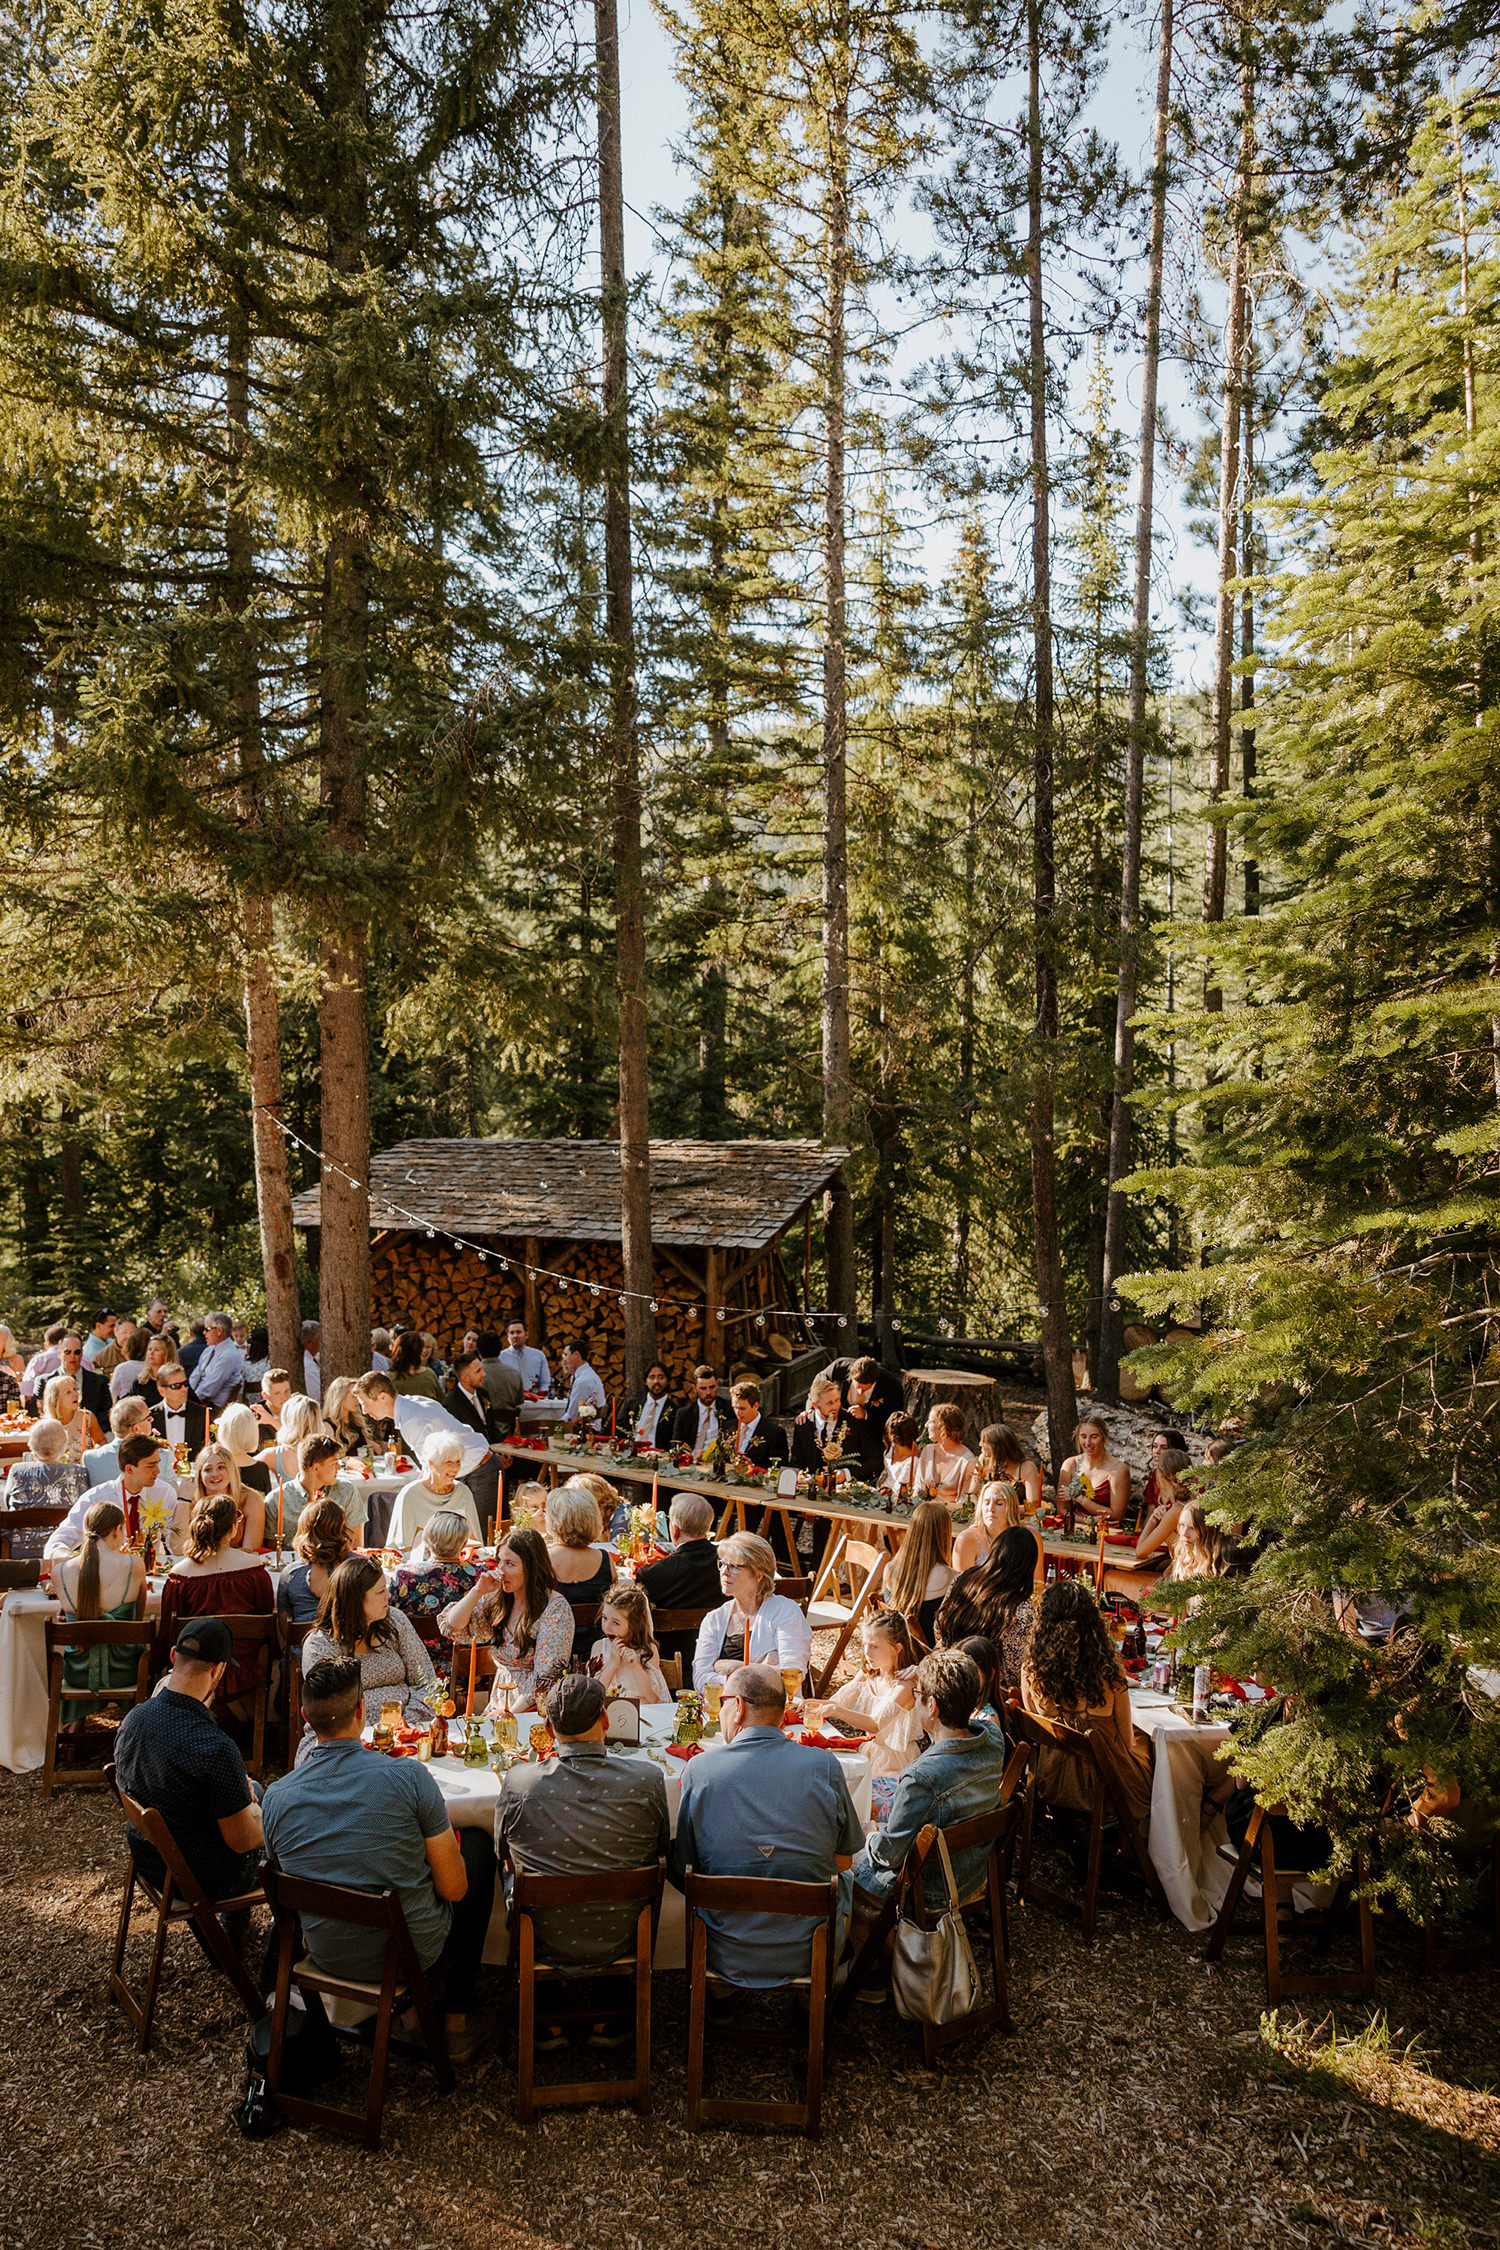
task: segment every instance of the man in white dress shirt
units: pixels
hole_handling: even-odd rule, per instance
[[[205,1317],[206,1348],[191,1373],[190,1386],[194,1394],[208,1405],[216,1415],[238,1394],[244,1378],[244,1355],[232,1338],[230,1317],[225,1312],[212,1312]]]
[[[523,1392],[548,1394],[551,1384],[549,1363],[544,1352],[528,1343],[524,1321],[514,1320],[508,1324],[506,1332],[506,1347],[499,1355],[500,1363],[512,1368],[521,1378]]]
[[[594,1407],[596,1424],[603,1418],[606,1408],[606,1399],[602,1381],[589,1362],[586,1340],[569,1340],[563,1350],[562,1365],[569,1382],[565,1420],[577,1420],[583,1406],[590,1403]]]
[[[656,1361],[647,1371],[645,1381],[645,1395],[635,1413],[631,1431],[632,1438],[645,1444],[648,1448],[665,1447],[669,1439],[672,1419],[672,1403],[669,1396],[671,1378],[662,1363]]]
[[[397,1395],[390,1375],[372,1370],[360,1379],[353,1394],[357,1402],[375,1422],[393,1422],[407,1450],[420,1460],[424,1441],[436,1429],[455,1435],[461,1444],[461,1474],[466,1477],[491,1455],[486,1438],[463,1424],[444,1407],[424,1395]]]
[[[44,1563],[59,1560],[71,1555],[80,1544],[86,1514],[96,1503],[113,1502],[125,1515],[130,1537],[136,1537],[139,1527],[139,1507],[142,1499],[152,1499],[168,1509],[168,1523],[179,1498],[175,1485],[159,1479],[160,1448],[154,1436],[134,1435],[121,1440],[119,1476],[89,1489],[75,1501],[64,1519],[48,1536],[43,1551]]]

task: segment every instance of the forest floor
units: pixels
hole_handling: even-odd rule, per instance
[[[93,1794],[42,1799],[39,1777],[0,1776],[0,2246],[214,2250],[528,2250],[701,2241],[723,2250],[810,2250],[867,2239],[889,2250],[985,2245],[1243,2248],[1248,2243],[1477,2246],[1500,2238],[1500,1980],[1490,1962],[1425,1982],[1412,1933],[1379,1923],[1379,2009],[1265,2013],[1256,1940],[1232,1940],[1223,1966],[1205,1966],[1200,1941],[1126,1891],[1110,1895],[1091,1949],[1072,1926],[1037,1908],[1012,1910],[1014,2036],[958,2047],[938,2070],[923,2067],[917,2035],[891,2009],[859,2006],[835,2036],[820,2143],[783,2132],[684,2129],[685,1977],[666,1974],[654,1986],[654,2109],[556,2112],[523,2131],[515,2122],[513,2057],[492,2041],[444,2101],[420,2063],[396,2059],[379,2153],[299,2129],[247,2144],[230,2121],[242,2089],[245,2026],[224,1986],[179,1932],[171,1941],[152,2055],[139,2059],[105,1982],[122,1874],[121,1828],[108,1800]],[[780,2069],[780,2058],[743,2070],[745,2084]]]

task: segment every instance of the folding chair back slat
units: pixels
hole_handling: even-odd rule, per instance
[[[105,1777],[127,1824],[148,1842],[160,1858],[166,1874],[159,1890],[140,1874],[127,1842],[127,1875],[108,1982],[109,1994],[119,2003],[136,2032],[139,2052],[149,2049],[168,1929],[173,1921],[191,1919],[205,1950],[233,1987],[253,2023],[265,2013],[265,2004],[219,1918],[224,1903],[209,1899],[159,1811],[138,1805],[120,1786],[113,1763],[105,1768]],[[152,1958],[145,1992],[137,1993],[124,1977],[124,1964],[137,1885],[157,1911]],[[232,1902],[239,1907],[264,1903],[264,1894],[255,1886]]]
[[[149,1660],[157,1628],[141,1620],[83,1620],[71,1622],[49,1618],[44,1626],[49,1695],[46,1747],[43,1770],[43,1792],[50,1798],[61,1781],[76,1787],[102,1787],[106,1784],[109,1766],[58,1768],[58,1747],[64,1700],[70,1696],[116,1706],[137,1704],[146,1700]],[[68,1691],[64,1681],[64,1653],[98,1647],[136,1647],[139,1651],[134,1680],[127,1686]]]
[[[691,1972],[688,2060],[688,2125],[696,2133],[705,2121],[796,2125],[810,2138],[820,2137],[822,2085],[831,2008],[832,1971],[837,1949],[838,1882],[835,1876],[826,1884],[745,1877],[711,1877],[688,1871],[685,1884]],[[791,1981],[809,1986],[807,2065],[804,2096],[801,2102],[734,2101],[704,2097],[703,2086],[708,1970],[706,1912],[767,1914],[805,1920],[817,1918],[819,1925],[813,1936],[808,1978]],[[757,2036],[738,2032],[741,2043]]]
[[[665,1864],[660,1860],[650,1867],[574,1877],[545,1876],[514,1869],[509,1903],[510,1971],[517,1998],[517,2089],[519,2122],[527,2125],[538,2107],[630,2102],[641,2115],[650,2110],[650,2009],[652,1961],[665,1881]],[[633,1986],[634,2077],[537,2085],[535,2078],[536,1982],[566,1979],[569,1964],[537,1959],[535,1914],[548,1909],[634,1903],[639,1906],[628,1964]],[[549,2005],[547,2021],[572,2022],[595,2019],[598,2009]]]

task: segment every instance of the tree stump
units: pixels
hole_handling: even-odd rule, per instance
[[[986,1374],[962,1369],[927,1368],[906,1370],[904,1382],[907,1411],[924,1427],[932,1405],[940,1402],[957,1404],[964,1416],[964,1442],[977,1454],[980,1432],[986,1426],[1003,1420],[1000,1382]]]

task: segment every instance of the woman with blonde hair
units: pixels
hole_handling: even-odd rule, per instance
[[[0,1412],[14,1411],[20,1404],[20,1380],[25,1371],[25,1359],[18,1349],[13,1332],[8,1325],[0,1322]]]
[[[293,1479],[299,1474],[299,1448],[305,1438],[324,1435],[323,1419],[320,1406],[304,1393],[293,1392],[284,1402],[279,1418],[276,1438],[273,1444],[263,1449],[260,1457],[268,1466],[274,1479]]]
[[[235,1403],[226,1407],[217,1420],[217,1444],[228,1452],[238,1473],[241,1489],[247,1494],[259,1494],[263,1502],[271,1489],[271,1473],[267,1464],[259,1458],[260,1425],[252,1409],[246,1405]]]
[[[548,1494],[545,1506],[548,1557],[559,1589],[573,1607],[600,1603],[615,1582],[615,1556],[601,1545],[605,1530],[597,1497],[583,1479],[575,1479]]]
[[[128,1549],[124,1511],[113,1502],[101,1501],[87,1509],[80,1544],[73,1554],[52,1567],[52,1588],[62,1602],[65,1621],[135,1621],[143,1617],[146,1581],[143,1557]],[[63,1651],[63,1683],[72,1689],[93,1691],[129,1687],[137,1675],[140,1655],[139,1647],[106,1645]],[[70,1718],[77,1725],[98,1705],[71,1705]]]
[[[775,1669],[805,1672],[811,1651],[811,1632],[806,1615],[794,1600],[775,1593],[776,1561],[770,1542],[755,1534],[739,1532],[719,1542],[717,1553],[721,1587],[727,1599],[704,1618],[699,1630],[692,1666],[693,1686],[700,1689],[715,1672],[725,1677],[746,1664],[765,1664]]]
[[[1134,1551],[1136,1562],[1156,1555],[1159,1563],[1169,1558],[1180,1520],[1190,1498],[1191,1459],[1187,1452],[1169,1449],[1158,1454],[1153,1471],[1157,1494],[1156,1503],[1138,1533]]]
[[[352,1456],[364,1450],[368,1441],[366,1429],[355,1393],[357,1377],[337,1377],[325,1388],[321,1403],[322,1420],[327,1433],[337,1440],[345,1456]]]
[[[244,1488],[233,1452],[217,1439],[200,1450],[193,1463],[193,1488],[190,1498],[180,1499],[174,1512],[173,1545],[179,1553],[185,1551],[186,1536],[193,1509],[204,1499],[230,1498],[240,1518],[240,1530],[235,1544],[242,1553],[258,1554],[264,1537],[265,1496],[258,1491],[249,1491]]]
[[[84,1450],[104,1444],[105,1438],[92,1412],[81,1405],[77,1381],[71,1374],[54,1375],[47,1381],[43,1396],[43,1415],[59,1423],[64,1433],[63,1459],[80,1464]]]
[[[273,1615],[276,1595],[265,1566],[247,1557],[238,1544],[245,1525],[237,1500],[227,1490],[195,1499],[183,1543],[185,1550],[170,1570],[162,1590],[160,1624],[153,1657],[158,1669],[166,1669],[179,1626],[190,1616]],[[262,1649],[231,1662],[215,1699],[231,1703],[249,1692],[261,1678]]]
[[[955,1574],[952,1566],[953,1526],[951,1510],[940,1500],[927,1500],[914,1510],[899,1552],[887,1568],[880,1588],[883,1603],[903,1615],[914,1636],[930,1649],[938,1609]]]
[[[955,1571],[961,1573],[984,1561],[1002,1532],[1011,1528],[1032,1528],[1023,1514],[1025,1496],[1022,1488],[1013,1483],[997,1480],[982,1484],[975,1505],[975,1521],[961,1531],[956,1539],[952,1558]],[[1040,1537],[1034,1533],[1040,1554]]]
[[[613,1588],[602,1600],[600,1612],[601,1637],[592,1648],[589,1665],[605,1688],[648,1704],[666,1704],[673,1700],[661,1666],[649,1599],[643,1588],[627,1581]]]
[[[976,1466],[975,1457],[964,1442],[965,1421],[962,1409],[954,1403],[939,1401],[931,1408],[927,1422],[928,1443],[922,1448],[918,1465],[918,1480],[928,1493],[945,1501],[952,1507],[958,1505],[971,1489]]]
[[[142,1371],[133,1383],[134,1393],[146,1400],[148,1406],[153,1407],[160,1402],[161,1395],[155,1379],[162,1368],[176,1362],[177,1344],[171,1335],[150,1333],[145,1339]]]

